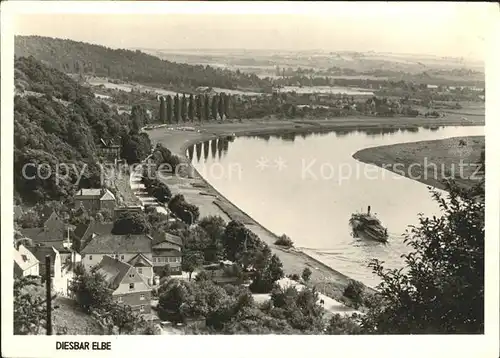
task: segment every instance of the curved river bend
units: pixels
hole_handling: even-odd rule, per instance
[[[400,255],[409,251],[401,236],[409,225],[418,224],[418,212],[429,216],[440,214],[425,185],[372,165],[364,164],[351,157],[358,150],[370,147],[415,141],[440,139],[457,136],[484,135],[484,127],[441,127],[432,129],[348,131],[298,135],[237,137],[233,142],[214,140],[196,145],[187,152],[194,166],[214,188],[261,224],[278,235],[285,233],[290,236],[298,248],[348,276],[373,286],[379,282],[367,266],[370,259],[375,258],[384,261],[387,268],[398,268],[404,263]],[[390,237],[388,245],[352,238],[348,220],[353,212],[365,210],[368,205],[372,205],[372,210],[388,228]]]

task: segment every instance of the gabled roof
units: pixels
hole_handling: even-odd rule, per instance
[[[110,200],[114,201],[116,200],[114,195],[107,189],[105,189],[104,195],[99,199],[102,201]]]
[[[94,237],[85,247],[82,251],[82,254],[86,254],[127,253],[150,253],[152,240],[150,236],[145,234],[133,235],[124,235],[102,234]]]
[[[111,200],[116,201],[115,197],[108,189],[96,188],[85,189],[81,188],[75,195],[75,199],[92,199],[94,200],[98,198],[101,200]]]
[[[173,244],[169,242],[165,241],[164,241],[153,245],[153,247],[152,245],[153,250],[172,250],[181,251],[181,247],[179,245]]]
[[[74,231],[74,235],[80,240],[84,240],[89,237],[93,234],[110,234],[115,223],[109,222],[104,223],[102,222],[92,221],[88,224],[82,224],[78,225]]]
[[[38,241],[37,243],[37,247],[52,247],[58,251],[60,253],[69,253],[75,251],[70,248],[64,246],[66,245],[63,244],[67,243],[67,240],[59,240],[57,241]]]
[[[117,148],[115,147],[120,147],[120,145],[118,144],[114,144],[112,140],[109,140],[106,144],[106,141],[104,139],[100,138],[100,143],[102,147],[108,147],[106,148],[112,147]]]
[[[180,250],[176,249],[163,249],[157,250],[159,249],[153,249],[153,257],[180,257],[182,256],[182,252]]]
[[[76,198],[80,199],[100,197],[102,196],[102,189],[98,188],[92,188],[90,189],[80,189],[75,195]]]
[[[103,276],[106,281],[111,289],[115,290],[120,284],[123,279],[127,274],[133,267],[125,262],[112,258],[108,255],[104,255],[102,260],[97,266],[96,271]]]
[[[146,288],[150,290],[150,286],[146,282],[142,276],[137,273],[134,267],[127,263],[116,259],[111,257],[107,255],[104,255],[103,258],[96,268],[97,272],[101,274],[109,285],[112,290],[116,290],[125,279],[130,280],[130,278],[127,279],[127,275],[129,274],[133,275],[132,282],[142,282]]]
[[[25,229],[21,229],[19,230],[22,234],[24,236],[31,239],[36,243],[41,242],[57,242],[65,240],[65,230],[58,230],[42,228],[27,228]]]
[[[60,230],[64,231],[66,229],[66,225],[62,219],[57,215],[55,211],[53,211],[45,221],[43,225],[43,227],[49,230],[56,231],[56,230]]]
[[[80,249],[82,250],[89,242],[93,237],[93,235],[98,235],[111,234],[112,229],[114,224],[112,223],[102,223],[94,221],[85,226],[85,231],[82,236],[79,236],[75,233],[80,240],[80,245],[81,243]],[[83,226],[78,232],[79,234],[83,230]]]
[[[32,252],[22,245],[20,245],[17,251],[14,247],[14,261],[21,270],[24,271],[30,268],[39,263],[39,261]]]
[[[147,266],[152,267],[153,265],[151,261],[144,255],[141,253],[138,254],[133,257],[133,258],[128,261],[128,264],[135,267],[140,266]]]
[[[48,254],[49,255],[51,259],[51,266],[53,266],[55,261],[56,255],[59,253],[54,247],[50,246],[38,246],[40,247],[35,247],[31,248],[33,254],[38,260],[41,264],[45,264],[45,258]]]
[[[172,234],[164,231],[160,232],[158,231],[153,234],[153,246],[155,246],[163,242],[167,242],[175,245],[181,247],[183,247],[183,241],[181,237]]]
[[[77,238],[81,240],[83,238],[87,231],[91,229],[93,225],[93,222],[91,222],[87,224],[82,223],[82,224],[77,225],[73,231],[73,235]]]

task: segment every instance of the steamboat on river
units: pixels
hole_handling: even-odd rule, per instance
[[[381,224],[380,220],[371,214],[371,208],[369,205],[368,208],[367,213],[353,213],[348,223],[352,226],[353,233],[355,238],[361,237],[370,239],[384,243],[388,241],[388,236],[387,229]]]

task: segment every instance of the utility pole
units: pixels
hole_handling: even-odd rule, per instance
[[[194,217],[193,213],[189,210],[184,210],[184,212],[189,214],[190,218],[190,226],[194,224]]]
[[[46,328],[46,334],[48,335],[52,335],[52,321],[51,317],[52,311],[52,304],[51,285],[52,281],[51,276],[51,262],[50,255],[46,255],[45,259],[46,271],[46,306],[47,314],[46,321],[47,319]]]

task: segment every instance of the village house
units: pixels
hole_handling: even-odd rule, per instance
[[[41,215],[44,221],[42,227],[32,228],[23,228],[19,230],[22,235],[32,240],[35,246],[52,246],[65,254],[70,254],[69,249],[71,246],[69,235],[69,231],[70,227],[57,215],[55,211],[45,210]]]
[[[70,296],[69,285],[74,276],[74,270],[76,266],[81,260],[81,256],[73,250],[72,253],[72,257],[64,259],[59,251],[55,247],[39,246],[31,249],[34,255],[39,262],[39,271],[41,277],[46,278],[46,256],[49,256],[51,265],[50,269],[52,280],[53,290],[61,295]]]
[[[52,255],[55,249],[58,255],[54,255],[54,259],[57,257],[61,264],[61,271],[66,280],[72,275],[73,265],[81,260],[80,254],[72,248],[72,243],[69,232],[70,228],[69,225],[65,224],[57,214],[49,209],[42,211],[41,218],[47,218],[41,228],[28,228],[19,230],[23,236],[32,240],[33,245],[30,249],[40,262],[40,275],[45,276],[44,266],[46,262],[42,252],[48,252]],[[57,271],[54,277],[59,279],[59,275]],[[62,286],[66,286],[65,282]],[[63,288],[62,291],[67,292]]]
[[[92,239],[98,235],[111,234],[112,229],[115,223],[109,222],[104,223],[95,221],[91,221],[90,223],[86,224],[81,224],[77,226],[73,232],[73,236],[78,243],[79,241],[79,250],[81,251]]]
[[[138,274],[142,276],[145,281],[150,285],[154,285],[154,278],[153,265],[152,261],[147,258],[146,256],[141,253],[139,253],[130,260],[127,263],[135,268]]]
[[[32,252],[22,245],[21,244],[17,250],[14,247],[14,277],[39,276],[39,260],[34,256]]]
[[[128,262],[134,258],[137,254],[142,254],[150,261],[152,261],[152,238],[148,235],[144,234],[130,235],[117,235],[109,233],[94,236],[85,247],[81,250],[82,256],[82,262],[85,268],[89,270],[93,267],[99,264],[102,259],[106,255],[124,262]]]
[[[111,212],[115,209],[116,203],[116,199],[114,195],[107,189],[103,188],[95,188],[91,189],[80,189],[76,194],[74,198],[75,200],[75,207],[79,207],[81,206],[87,210],[91,213],[95,213],[102,210],[107,210]]]
[[[153,235],[152,248],[152,258],[153,266],[157,271],[168,264],[172,272],[177,273],[181,272],[182,254],[183,243],[181,238],[175,235],[165,232],[158,232]]]
[[[137,271],[135,267],[127,263],[111,257],[107,255],[104,255],[96,268],[97,272],[103,276],[112,291],[113,298],[119,303],[128,305],[134,310],[146,314],[150,312],[151,308],[151,288],[144,279]]]

